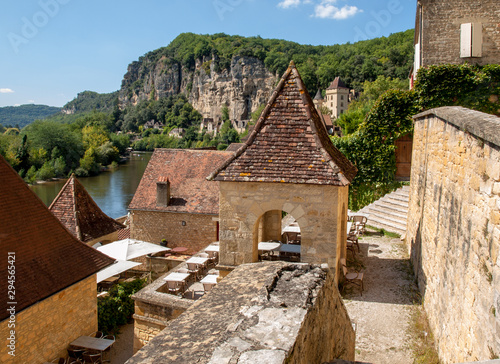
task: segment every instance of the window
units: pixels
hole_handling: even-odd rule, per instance
[[[341,102],[340,105],[342,108],[344,106],[343,102]]]
[[[482,23],[465,23],[461,24],[460,31],[460,58],[481,57],[482,55]]]
[[[341,95],[341,100],[344,100],[344,97],[345,96]]]

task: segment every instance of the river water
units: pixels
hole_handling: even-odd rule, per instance
[[[130,155],[130,159],[124,164],[121,164],[117,169],[110,171],[103,172],[99,175],[94,177],[78,178],[87,191],[104,213],[113,218],[117,218],[127,214],[127,208],[133,197],[147,165],[152,154],[147,152],[134,152]],[[68,180],[61,180],[54,182],[49,182],[36,185],[30,187],[48,207]]]

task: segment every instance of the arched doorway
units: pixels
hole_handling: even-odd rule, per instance
[[[265,260],[283,260],[300,262],[301,251],[302,233],[298,221],[290,214],[281,210],[269,210],[261,215],[255,222],[253,230],[253,262]]]

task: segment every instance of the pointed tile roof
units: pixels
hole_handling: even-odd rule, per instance
[[[2,156],[0,157],[0,254],[5,260],[0,266],[0,275],[5,278],[0,281],[0,292],[5,292],[5,298],[0,301],[0,321],[5,319],[8,315],[7,309],[8,267],[7,261],[8,253],[12,252],[15,256],[15,297],[10,300],[16,301],[16,313],[92,275],[111,264],[114,260],[81,242],[68,232],[58,220],[50,212],[42,201],[33,193],[19,176],[8,164]]]
[[[105,214],[98,206],[83,186],[73,174],[68,180],[50,206],[49,209],[75,237],[84,242],[90,241],[124,228],[126,227]]]
[[[318,89],[316,94],[314,98],[314,100],[323,100],[323,99],[320,89]]]
[[[334,147],[326,132],[325,128],[292,60],[290,65],[277,86],[248,139],[238,151],[225,163],[211,174],[208,178],[218,181],[257,182],[278,182],[345,186],[351,182],[357,171],[344,155]]]
[[[343,88],[345,89],[349,89],[341,79],[337,76],[335,78],[327,89],[327,90]]]

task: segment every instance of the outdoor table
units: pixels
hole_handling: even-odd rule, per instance
[[[260,242],[258,245],[258,250],[265,251],[274,251],[278,250],[281,244],[282,243],[276,242]]]
[[[288,253],[300,254],[301,252],[301,246],[296,244],[283,244],[279,247],[279,251],[281,252]]]
[[[205,250],[205,252],[218,252],[220,251],[220,247],[216,245],[209,245]]]
[[[295,226],[289,225],[290,226],[286,226],[282,231],[282,233],[300,233],[300,228],[299,226]]]
[[[218,275],[208,275],[199,281],[202,283],[205,291],[208,291],[214,287],[217,283],[217,281]]]
[[[218,275],[210,274],[204,277],[204,278],[200,280],[200,283],[204,283],[217,284],[217,281]]]
[[[209,260],[208,258],[198,257],[192,257],[185,262],[187,263],[193,263],[195,264],[204,266],[207,262]]]
[[[188,250],[188,248],[184,247],[174,247],[176,248],[172,248],[171,252],[174,253],[180,253],[184,252]]]
[[[175,272],[171,273],[163,279],[166,281],[185,282],[185,281],[189,276],[191,274],[187,273],[186,273]]]
[[[101,353],[113,344],[116,341],[112,340],[87,336],[81,336],[69,344],[72,346],[99,351],[101,351]]]

